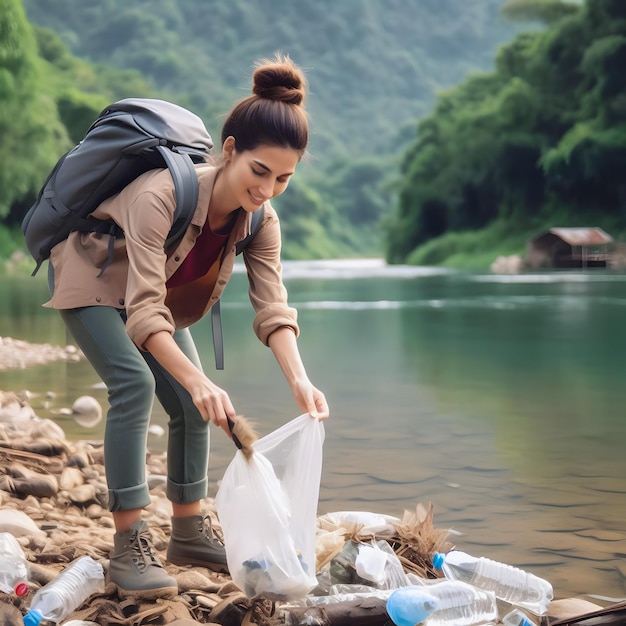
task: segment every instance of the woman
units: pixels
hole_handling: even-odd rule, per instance
[[[170,596],[177,593],[176,579],[168,575],[154,552],[147,524],[142,518],[142,509],[151,502],[145,475],[146,437],[155,392],[169,417],[167,496],[172,503],[172,531],[166,559],[177,565],[193,564],[226,571],[225,547],[204,532],[201,500],[206,497],[210,422],[229,432],[227,421],[237,419],[229,394],[209,379],[203,372],[188,326],[204,316],[218,299],[232,274],[236,243],[249,235],[251,215],[264,205],[263,223],[243,253],[250,284],[250,298],[255,311],[254,330],[259,339],[271,348],[285,376],[300,410],[320,420],[330,415],[324,395],[309,381],[297,347],[298,327],[295,310],[289,307],[281,275],[279,220],[269,200],[285,190],[308,145],[308,121],[303,106],[306,85],[303,73],[288,57],[278,56],[259,65],[253,75],[253,94],[234,105],[222,128],[222,160],[216,165],[198,165],[199,197],[192,223],[174,249],[164,251],[164,243],[173,221],[175,205],[173,181],[167,169],[147,172],[97,208],[93,216],[116,221],[126,235],[115,242],[114,258],[101,277],[97,277],[108,256],[108,238],[94,233],[75,233],[54,248],[50,258],[51,299],[46,305],[58,309],[68,329],[108,388],[109,402],[104,442],[105,464],[109,501],[116,530],[108,575],[123,595]]]

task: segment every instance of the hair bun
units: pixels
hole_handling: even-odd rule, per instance
[[[303,104],[305,97],[306,79],[301,69],[287,56],[276,54],[273,60],[264,60],[259,63],[253,74],[253,93],[260,98],[284,102],[288,104],[299,105]]]

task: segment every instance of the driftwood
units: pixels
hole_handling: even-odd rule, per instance
[[[386,611],[386,600],[382,598],[371,597],[362,599],[332,603],[310,607],[291,609],[285,617],[285,623],[291,626],[347,626],[385,626],[389,621],[389,616]]]
[[[64,448],[59,449],[46,446],[46,450],[56,450],[53,454],[59,456],[53,456],[39,453],[41,449],[36,451],[19,449],[21,442],[16,440],[9,443],[0,442],[0,463],[3,467],[7,467],[10,463],[20,462],[34,470],[48,472],[55,474],[61,472],[65,466],[65,459],[62,455]]]
[[[554,621],[550,621],[550,626],[597,626],[622,625],[626,624],[626,602],[621,602],[610,606]],[[566,603],[571,601],[566,600],[562,601],[556,601],[551,604],[551,611],[556,609],[559,602]]]

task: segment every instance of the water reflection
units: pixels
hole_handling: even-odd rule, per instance
[[[622,328],[626,289],[626,276],[600,272],[491,276],[417,268],[387,267],[374,260],[365,262],[285,263],[285,276],[293,304],[299,309],[303,332],[300,343],[312,379],[328,394],[333,416],[328,423],[319,513],[352,508],[396,515],[420,502],[434,502],[436,524],[458,530],[457,544],[465,550],[531,568],[551,581],[559,597],[590,592],[615,597],[625,596],[622,561],[626,552],[626,462],[622,451],[626,435],[623,376],[626,341]],[[238,273],[229,286],[223,302],[226,370],[214,373],[209,324],[202,323],[193,329],[205,367],[217,383],[228,389],[239,412],[258,421],[261,432],[268,432],[298,414],[288,389],[270,353],[251,333],[252,317],[243,274]],[[46,286],[26,279],[0,282],[0,318],[4,334],[33,341],[65,343],[65,333],[56,313],[41,308]],[[0,374],[0,389],[28,388],[39,393],[37,401],[49,403],[49,414],[87,392],[106,403],[106,393],[89,364],[57,364]],[[230,440],[214,431],[210,475],[213,492],[234,451]],[[80,429],[69,416],[54,416],[72,437],[100,438],[102,425],[94,430]],[[153,433],[148,440],[151,448],[162,451],[166,439]],[[153,417],[154,426],[166,427],[165,417],[157,403]],[[45,398],[51,389],[58,397]]]

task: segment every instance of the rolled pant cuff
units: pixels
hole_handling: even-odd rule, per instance
[[[194,483],[178,484],[168,479],[166,489],[166,494],[169,500],[177,504],[185,504],[198,501],[207,497],[208,489],[208,478],[203,479]]]
[[[111,512],[143,508],[147,506],[151,503],[148,486],[145,483],[140,485],[121,489],[109,489],[108,494],[108,507]]]

